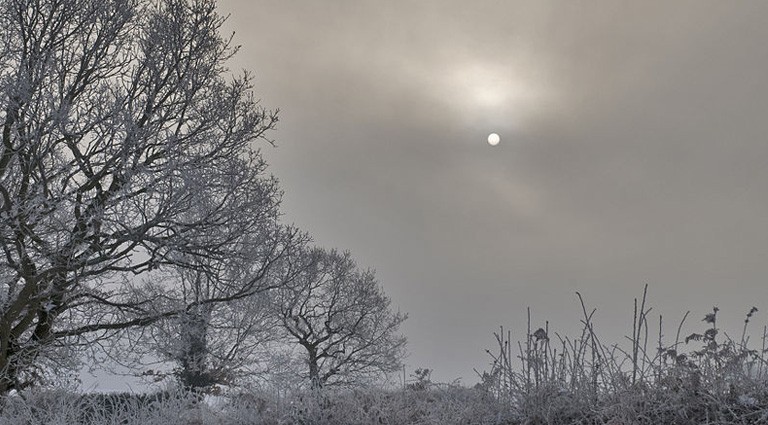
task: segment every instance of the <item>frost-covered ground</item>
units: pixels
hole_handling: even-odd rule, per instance
[[[451,386],[432,386],[399,390],[364,389],[350,390],[328,390],[312,393],[305,392],[285,397],[275,397],[268,394],[251,393],[200,401],[191,395],[162,393],[158,395],[98,394],[81,395],[62,391],[37,391],[9,397],[4,401],[0,424],[89,424],[184,425],[207,424],[220,425],[273,424],[372,424],[612,424],[768,424],[768,392],[765,387],[749,396],[719,398],[706,391],[696,394],[681,394],[659,388],[638,388],[634,391],[601,395],[597,400],[585,399],[586,394],[555,388],[540,388],[517,402],[496,397],[486,389]]]
[[[275,397],[270,395],[253,393],[200,401],[188,394],[133,395],[129,394],[96,394],[82,395],[61,391],[38,391],[10,397],[4,401],[0,424],[134,424],[138,425],[243,424],[471,424],[510,423],[508,416],[509,411],[487,394],[471,389],[452,387],[417,391],[411,390],[394,391],[374,389],[342,390],[325,390],[321,392],[305,392],[286,397]]]
[[[719,326],[716,307],[704,316],[702,331],[681,335],[682,322],[671,340],[666,340],[660,323],[658,338],[651,339],[645,296],[636,305],[632,329],[624,344],[603,344],[594,330],[592,315],[582,302],[584,330],[576,338],[562,337],[545,326],[534,331],[529,322],[526,338],[515,344],[503,330],[495,334],[498,347],[488,351],[492,361],[490,370],[482,373],[481,382],[472,388],[455,385],[432,383],[429,369],[418,369],[404,388],[388,389],[369,387],[339,389],[328,387],[315,391],[297,390],[285,393],[287,386],[280,386],[280,392],[222,390],[226,395],[199,397],[189,393],[169,391],[152,394],[80,394],[69,391],[40,388],[7,396],[1,400],[0,425],[32,424],[253,425],[329,424],[382,425],[434,424],[457,425],[487,424],[526,425],[542,424],[647,425],[669,424],[684,425],[716,424],[725,425],[768,424],[768,327],[764,327],[755,347],[750,346],[748,326],[757,310],[753,308],[746,314],[740,339],[732,339]]]

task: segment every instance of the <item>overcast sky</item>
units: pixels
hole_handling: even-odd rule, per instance
[[[373,267],[394,304],[411,315],[403,330],[409,340],[409,368],[430,367],[438,380],[476,382],[473,368],[486,369],[494,331],[502,324],[524,337],[526,306],[532,307],[534,329],[549,319],[551,328],[573,335],[581,313],[574,291],[581,291],[589,305],[597,308],[597,331],[614,341],[631,332],[632,300],[647,282],[654,314],[664,313],[665,332],[670,338],[685,310],[692,310],[691,330],[704,330],[700,320],[716,303],[725,319],[737,327],[752,304],[761,309],[756,318],[761,327],[768,319],[768,2],[636,1],[355,1],[220,0],[219,12],[231,15],[226,28],[243,47],[232,65],[254,71],[257,93],[266,108],[281,108],[279,129],[272,134],[278,148],[264,147],[265,155],[285,191],[285,219],[309,231],[320,246],[350,250],[363,267]],[[492,131],[501,134],[501,144],[492,148],[485,140]]]

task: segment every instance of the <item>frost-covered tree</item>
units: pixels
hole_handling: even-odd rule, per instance
[[[210,275],[181,270],[177,278],[184,287],[173,295],[180,296],[179,302],[194,305],[177,316],[158,322],[143,333],[145,346],[149,353],[172,365],[172,373],[152,372],[159,378],[166,374],[175,377],[184,388],[196,391],[206,391],[217,385],[238,385],[245,384],[262,373],[271,354],[270,350],[279,340],[280,334],[275,332],[276,326],[275,319],[267,307],[269,296],[267,292],[257,292],[248,297],[233,300],[223,303],[193,304],[198,300],[203,301],[210,299],[212,287]]]
[[[161,275],[160,285],[152,285],[158,296],[171,301],[181,313],[156,323],[148,330],[140,333],[147,349],[175,365],[174,374],[183,387],[201,392],[219,384],[234,385],[246,382],[265,372],[273,351],[279,345],[283,334],[279,331],[279,322],[271,310],[272,290],[286,285],[287,277],[277,272],[282,268],[272,263],[287,260],[293,251],[301,249],[307,238],[292,228],[284,228],[278,225],[275,233],[265,232],[243,233],[232,245],[232,256],[214,260],[207,258],[199,263],[200,267],[175,267]],[[244,216],[255,220],[259,219],[258,211],[244,211]],[[265,223],[264,227],[255,226],[254,231],[271,228]],[[279,246],[280,253],[272,252],[269,248]],[[268,215],[262,219],[275,220]]]
[[[34,369],[50,350],[64,343],[84,343],[120,329],[143,325],[196,308],[194,304],[163,311],[156,300],[136,295],[143,293],[124,286],[125,277],[172,265],[206,272],[207,262],[231,255],[231,241],[250,223],[241,211],[253,208],[259,192],[246,182],[262,178],[264,164],[250,144],[274,126],[277,116],[257,106],[248,75],[230,76],[224,64],[236,51],[220,33],[223,18],[216,14],[213,0],[0,0],[0,245],[3,257],[0,273],[0,393],[27,385],[34,377]],[[265,250],[279,256],[285,244],[274,231]],[[261,193],[268,198],[277,194],[268,190]]]
[[[306,378],[312,387],[317,388],[329,385],[347,384],[368,380],[382,374],[399,370],[405,351],[406,339],[399,332],[399,327],[408,316],[392,310],[390,298],[386,297],[372,270],[360,270],[349,253],[340,253],[334,250],[313,249],[307,250],[290,264],[291,275],[289,284],[276,290],[275,309],[283,327],[291,340],[303,348],[303,354],[307,367]]]

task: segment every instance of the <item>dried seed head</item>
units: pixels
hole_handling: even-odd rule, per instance
[[[710,340],[714,340],[714,339],[718,332],[717,329],[711,328],[709,329],[707,329],[704,334],[704,338]]]

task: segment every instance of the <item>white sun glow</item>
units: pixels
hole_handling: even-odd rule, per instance
[[[527,81],[521,73],[511,67],[507,67],[491,64],[474,63],[470,65],[456,68],[451,78],[457,89],[465,92],[466,97],[472,100],[477,106],[490,108],[501,107],[510,102],[516,103],[523,101],[529,101],[535,97],[535,90],[531,83]]]
[[[516,127],[538,110],[546,96],[543,86],[531,69],[509,63],[499,64],[491,62],[474,61],[467,64],[455,65],[452,70],[446,72],[442,84],[442,95],[466,119],[475,123],[497,124],[509,127]]]

